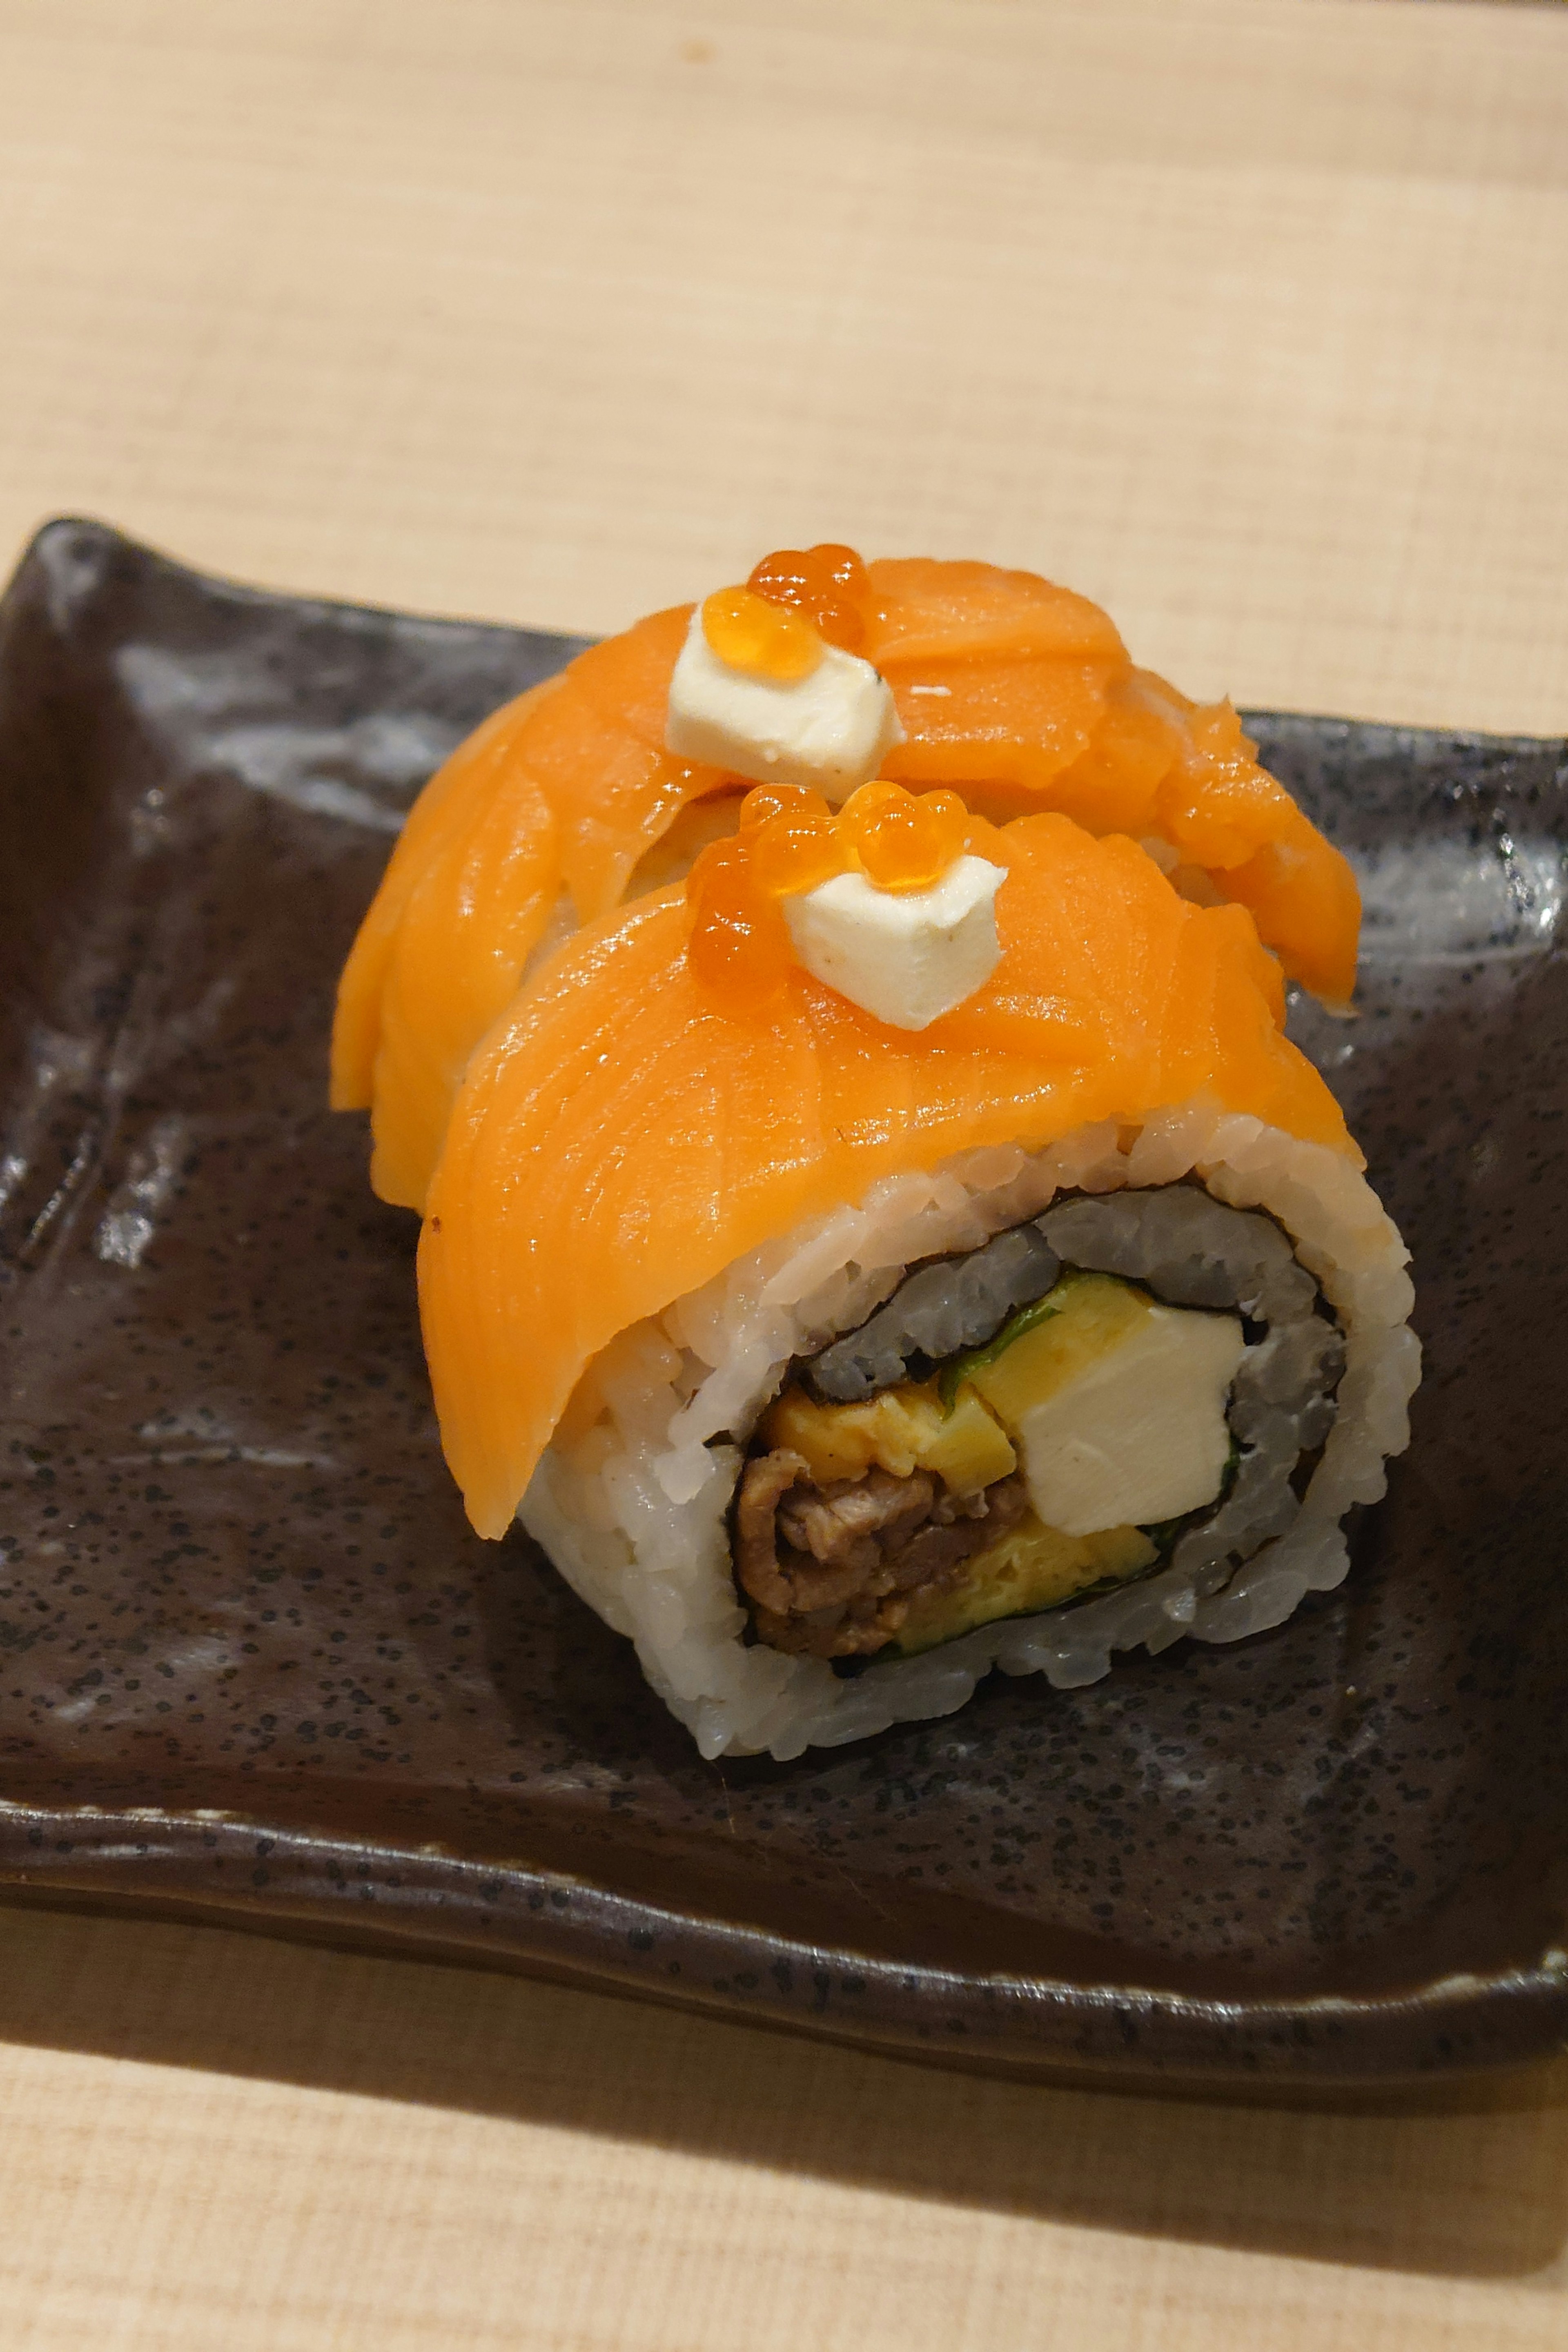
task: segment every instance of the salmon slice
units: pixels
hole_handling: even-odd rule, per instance
[[[451,1107],[473,1046],[510,1004],[531,952],[544,932],[559,891],[559,828],[552,808],[526,770],[514,762],[487,795],[475,795],[465,824],[450,825],[406,898],[383,994],[374,1074],[371,1181],[382,1199],[421,1209]]]
[[[875,601],[863,652],[885,675],[929,661],[1014,661],[1026,658],[1089,662],[1111,669],[1125,666],[1128,658],[1120,636],[1106,613],[1091,601],[1033,573],[977,562],[909,558],[875,560],[867,567]]]
[[[1237,713],[1227,703],[1185,712],[1187,744],[1157,789],[1155,835],[1172,843],[1182,861],[1175,878],[1202,877],[1226,899],[1246,907],[1287,973],[1334,1010],[1348,1011],[1354,986],[1361,912],[1359,889],[1348,861],[1327,842],[1288,793],[1256,761],[1256,745],[1244,734]],[[1145,679],[1143,691],[1163,683]]]
[[[417,803],[344,972],[333,1044],[333,1103],[373,1108],[373,1182],[384,1197],[420,1207],[465,1061],[548,936],[607,914],[625,899],[679,877],[703,843],[733,827],[740,795],[723,771],[675,759],[662,745],[668,686],[692,608],[681,605],[652,615],[578,657],[559,678],[500,712],[447,762]],[[1089,832],[1150,841],[1185,896],[1244,904],[1289,977],[1339,1007],[1352,992],[1361,906],[1352,870],[1258,761],[1228,704],[1200,710],[1153,674],[1134,668],[1110,618],[1090,601],[1024,571],[921,558],[872,562],[865,652],[889,679],[906,734],[883,772],[916,785],[953,787],[994,824],[1046,809],[1067,814]]]
[[[407,816],[371,907],[361,926],[339,983],[331,1052],[331,1105],[339,1110],[368,1108],[374,1099],[374,1073],[381,1035],[383,999],[396,956],[403,915],[415,888],[451,837],[472,821],[517,766],[519,739],[533,709],[561,684],[553,678],[533,688],[490,716],[450,756],[424,788]],[[460,919],[460,908],[452,908],[454,923]]]
[[[725,772],[677,759],[664,749],[663,737],[670,678],[693,609],[688,604],[656,614],[577,657],[563,675],[560,693],[540,709],[523,741],[523,757],[549,798],[562,826],[562,872],[581,921],[590,920],[618,904],[637,863],[689,803],[724,786]]]
[[[331,1098],[333,1108],[372,1109],[372,1187],[386,1201],[421,1210],[453,1098],[472,1046],[508,1004],[560,892],[558,831],[552,809],[521,761],[519,747],[531,715],[556,688],[549,680],[495,713],[438,771],[412,810],[340,981],[331,1046]]]
[[[331,1098],[337,1108],[372,1108],[372,1186],[384,1200],[421,1210],[454,1095],[473,1046],[509,1003],[564,889],[579,922],[615,907],[643,854],[655,847],[691,799],[725,783],[720,772],[671,759],[661,741],[668,679],[690,611],[689,607],[656,614],[577,658],[565,672],[497,712],[440,770],[416,803],[342,975],[334,1027]]]
[[[1228,703],[1201,709],[1152,673],[1133,667],[1109,618],[1090,602],[1026,572],[913,559],[875,562],[867,568],[879,603],[865,650],[891,685],[907,740],[889,756],[883,772],[906,782],[951,785],[995,823],[1029,807],[1059,809],[1096,834],[1120,832],[1168,844],[1180,887],[1247,905],[1287,973],[1334,1009],[1347,1009],[1354,988],[1361,902],[1352,869],[1258,761]]]
[[[1021,786],[1037,806],[1053,780],[1088,754],[1106,718],[1110,678],[1100,666],[1056,658],[1018,656],[971,661],[924,660],[913,678],[890,664],[887,674],[906,737],[884,760],[882,774],[915,785],[968,787],[984,782]]]
[[[760,1243],[863,1192],[879,1177],[931,1167],[963,1149],[1014,1140],[1037,1149],[1100,1119],[1131,1122],[1197,1097],[1359,1158],[1325,1083],[1280,1033],[1280,971],[1241,907],[1199,908],[1179,898],[1151,858],[1126,837],[1094,838],[1065,816],[1045,814],[1008,825],[1009,872],[996,900],[1003,958],[983,991],[918,1035],[888,1028],[795,967],[773,1000],[747,1016],[723,1008],[695,978],[686,952],[691,919],[681,891],[668,887],[586,929],[519,997],[468,1066],[433,1182],[418,1261],[422,1319],[445,1450],[476,1528],[502,1534],[585,1366],[616,1334],[700,1286]]]

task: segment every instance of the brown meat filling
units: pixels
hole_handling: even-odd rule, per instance
[[[782,1448],[749,1462],[741,1483],[735,1511],[735,1558],[740,1583],[753,1603],[758,1636],[779,1650],[826,1658],[868,1654],[883,1647],[905,1623],[913,1594],[952,1588],[963,1561],[1020,1519],[1027,1506],[1022,1481],[1016,1474],[967,1498],[952,1496],[940,1479],[923,1471],[900,1478],[875,1467],[860,1479],[816,1486],[801,1455]]]

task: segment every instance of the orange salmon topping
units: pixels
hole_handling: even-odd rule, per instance
[[[1348,1003],[1354,985],[1360,902],[1352,869],[1264,768],[1228,704],[1201,709],[1160,677],[1133,666],[1111,622],[1095,604],[1030,572],[913,557],[863,563],[851,548],[826,544],[773,552],[718,602],[773,643],[839,646],[873,662],[892,689],[905,733],[882,772],[931,802],[951,786],[970,808],[966,847],[1005,866],[1016,819],[1054,810],[1097,835],[1152,841],[1181,895],[1245,907],[1288,977],[1335,1006]],[[689,872],[695,850],[733,827],[742,788],[721,768],[679,759],[664,746],[669,689],[693,608],[658,612],[577,656],[565,672],[489,719],[434,776],[410,816],[342,975],[333,1051],[333,1102],[373,1106],[374,1185],[387,1199],[420,1204],[466,1063],[489,1025],[575,927]],[[917,888],[922,861],[899,845],[928,819],[890,819],[864,856],[819,806],[751,795],[752,830],[788,815],[752,858],[749,891],[776,901],[856,863],[886,887]],[[839,864],[827,869],[826,824]]]
[[[331,1048],[331,1097],[334,1108],[372,1108],[372,1184],[383,1199],[421,1208],[457,1088],[472,1045],[512,999],[520,973],[543,932],[561,884],[561,832],[549,802],[521,756],[521,746],[542,703],[561,690],[552,679],[497,711],[437,772],[411,813],[340,981]]]
[[[867,634],[866,610],[871,593],[867,567],[855,550],[838,543],[821,543],[806,551],[783,550],[764,557],[754,568],[746,583],[755,593],[778,606],[804,613],[828,644],[858,655],[863,650]]]
[[[795,683],[811,675],[822,660],[825,641],[809,618],[768,601],[747,587],[731,587],[714,592],[702,605],[702,632],[711,651],[726,666],[752,677],[782,684]]]

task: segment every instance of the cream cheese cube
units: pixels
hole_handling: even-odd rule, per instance
[[[798,961],[816,978],[886,1024],[906,1031],[921,1031],[979,990],[1000,960],[994,901],[1005,869],[966,854],[929,890],[901,894],[879,889],[858,872],[841,873],[810,891],[784,900],[782,906]]]
[[[826,644],[818,665],[805,677],[784,683],[750,676],[722,661],[707,643],[700,605],[694,613],[671,679],[665,731],[665,747],[679,757],[720,767],[754,782],[792,783],[816,788],[835,803],[876,775],[888,751],[905,739],[890,689],[871,663]]]
[[[1237,1317],[1175,1309],[1155,1304],[1121,1343],[1095,1359],[1078,1378],[1020,1416],[1014,1430],[1031,1506],[1044,1524],[1073,1536],[1166,1521],[1213,1501],[1219,1493],[1232,1442],[1225,1406],[1246,1342]]]

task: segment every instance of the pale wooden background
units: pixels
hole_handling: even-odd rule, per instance
[[[973,551],[1046,568],[1110,601],[1138,654],[1205,695],[1515,730],[1568,729],[1568,8],[1473,8],[1436,0],[0,0],[0,557],[51,511],[96,511],[195,561],[284,585],[592,629],[737,574],[766,545],[832,534],[879,551]],[[1560,2347],[1568,2336],[1568,2063],[1404,2109],[1250,2110],[998,2085],[505,1979],[287,1948],[196,1929],[0,1912],[0,2343],[262,2352],[539,2346],[548,2352],[1297,2352]]]

